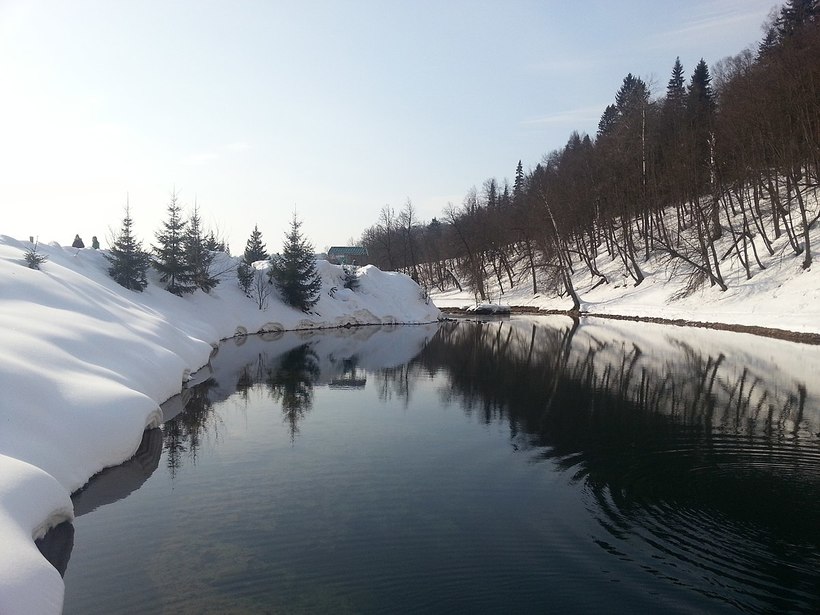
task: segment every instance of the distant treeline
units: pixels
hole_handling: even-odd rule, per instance
[[[773,254],[772,241],[785,235],[794,254],[801,255],[804,269],[812,262],[809,230],[819,217],[806,196],[817,188],[820,169],[820,0],[789,0],[773,17],[759,46],[721,60],[710,69],[702,59],[687,80],[679,59],[675,60],[664,96],[653,98],[645,81],[628,73],[613,101],[603,112],[595,138],[573,132],[564,148],[548,154],[526,174],[519,160],[513,182],[487,179],[480,190],[470,189],[460,206],[448,204],[440,218],[421,224],[409,199],[400,212],[385,206],[376,223],[361,236],[373,262],[381,268],[405,271],[428,288],[448,289],[466,283],[478,299],[488,299],[488,279],[504,289],[518,284],[523,270],[534,293],[551,290],[567,294],[578,304],[570,275],[581,266],[602,283],[608,281],[595,264],[600,254],[616,260],[637,285],[644,279],[641,264],[653,254],[686,271],[689,291],[704,283],[727,288],[720,268],[727,258],[737,258],[750,278],[756,267],[764,267],[759,250]]]

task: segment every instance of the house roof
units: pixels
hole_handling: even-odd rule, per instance
[[[356,246],[333,246],[328,251],[328,257],[339,256],[368,256],[368,252],[366,247]]]

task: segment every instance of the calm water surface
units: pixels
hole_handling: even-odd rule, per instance
[[[439,326],[357,330],[226,341],[188,389],[164,407],[170,418],[163,428],[146,432],[139,454],[127,463],[104,472],[74,496],[77,520],[51,534],[43,548],[65,572],[67,613],[247,613],[820,612],[820,348],[720,332],[558,317],[480,322],[447,322]]]

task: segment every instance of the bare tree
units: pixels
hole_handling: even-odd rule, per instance
[[[416,252],[414,235],[417,229],[417,223],[415,215],[415,209],[410,199],[408,198],[398,217],[397,226],[401,231],[404,251],[404,268],[411,276],[414,281],[419,282],[419,274],[417,266]]]
[[[263,310],[267,308],[272,291],[272,286],[265,271],[258,269],[254,269],[252,282],[250,288],[250,296],[255,302],[259,310]]]

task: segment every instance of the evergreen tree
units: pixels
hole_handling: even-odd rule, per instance
[[[230,253],[224,240],[219,239],[213,231],[209,231],[204,238],[204,245],[205,249],[211,252],[222,252],[229,255]]]
[[[686,136],[686,118],[687,94],[683,67],[678,56],[675,61],[667,86],[666,95],[661,107],[660,119],[654,141],[654,156],[657,172],[663,174],[667,181],[657,187],[665,193],[662,198],[677,202],[686,197],[685,189],[682,185],[685,180],[684,144]]]
[[[498,206],[498,186],[496,178],[490,178],[484,182],[484,194],[487,206],[491,208],[494,208]]]
[[[764,60],[770,56],[777,48],[779,43],[779,36],[775,26],[771,26],[766,31],[763,39],[758,46],[758,59]]]
[[[519,204],[524,195],[525,185],[525,179],[521,160],[519,160],[516,167],[512,197],[514,204]]]
[[[709,210],[710,227],[709,232],[711,241],[717,239],[721,236],[719,217],[720,208],[715,194],[715,180],[716,176],[714,160],[715,126],[715,98],[711,85],[711,76],[706,63],[702,58],[694,70],[688,92],[687,110],[691,143],[691,162],[690,171],[692,179],[690,197],[694,200],[710,191],[713,197]]]
[[[356,291],[359,285],[359,280],[357,272],[358,268],[354,265],[343,265],[343,284],[344,288]]]
[[[210,267],[214,259],[214,253],[207,249],[202,231],[198,207],[195,203],[191,216],[187,222],[183,240],[185,261],[190,271],[192,285],[207,293],[219,283],[219,279],[210,274]]]
[[[571,133],[567,143],[565,147],[565,152],[571,153],[581,151],[583,146],[582,144],[582,140],[579,133],[574,130]]]
[[[620,89],[615,93],[615,107],[617,114],[614,119],[614,124],[635,135],[643,127],[646,110],[649,105],[649,89],[644,80],[629,73],[624,79]]]
[[[258,225],[255,224],[254,228],[247,242],[243,257],[244,262],[249,265],[257,261],[263,260],[267,260],[269,256],[266,250],[266,246],[262,239],[262,233],[258,229]]]
[[[133,221],[130,215],[130,206],[126,205],[125,214],[119,235],[114,239],[108,254],[103,254],[109,263],[108,274],[119,284],[127,289],[142,292],[147,285],[146,273],[151,262],[150,255],[142,249],[141,242],[136,239],[133,233]]]
[[[285,303],[291,306],[306,312],[318,302],[321,285],[321,280],[317,274],[313,246],[302,235],[300,231],[301,223],[294,215],[291,225],[291,230],[286,233],[282,254],[271,257],[270,278],[275,285]]]
[[[649,90],[646,84],[643,80],[629,73],[624,79],[621,87],[616,94],[616,101],[615,106],[617,110],[619,118],[628,118],[636,112],[644,109],[648,102],[650,95]]]
[[[690,113],[697,115],[711,114],[715,108],[714,94],[711,87],[711,78],[708,66],[705,61],[701,59],[694,70],[688,92]]]
[[[713,134],[715,103],[714,94],[711,87],[711,78],[708,66],[702,58],[693,72],[687,95],[687,113],[694,157],[694,168],[697,193],[703,193],[709,185],[712,153],[711,152]]]
[[[775,24],[781,40],[785,39],[801,31],[807,24],[816,23],[820,18],[820,2],[817,0],[788,0],[782,8]]]
[[[611,133],[618,119],[618,108],[614,105],[610,104],[605,109],[598,123],[597,138],[600,138]]]
[[[505,178],[502,192],[499,198],[499,204],[503,209],[509,206],[511,202],[510,190],[509,181]]]
[[[679,57],[677,57],[672,70],[672,74],[668,83],[665,104],[667,110],[673,112],[679,112],[685,108],[686,100],[686,93],[684,75],[684,70]]]
[[[251,288],[254,280],[255,270],[251,265],[243,261],[240,261],[237,266],[237,277],[238,285],[246,296],[251,297]]]
[[[26,248],[24,255],[24,259],[28,267],[35,270],[40,270],[40,265],[48,261],[48,256],[37,251],[39,242],[35,241],[31,247]]]
[[[186,258],[185,243],[185,231],[186,223],[183,219],[176,192],[173,192],[167,210],[168,218],[163,224],[162,230],[156,233],[157,245],[152,246],[154,255],[153,264],[161,275],[160,280],[166,284],[166,290],[180,296],[194,291],[197,287],[193,280],[192,272]]]

